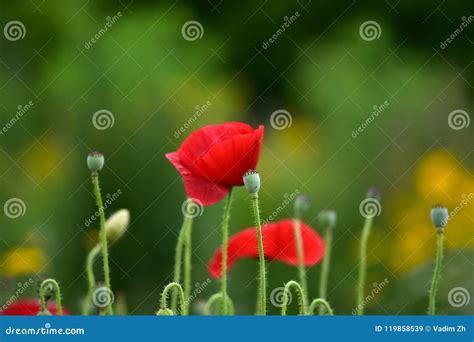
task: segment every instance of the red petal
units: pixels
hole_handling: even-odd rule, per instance
[[[189,197],[199,201],[203,205],[210,205],[216,203],[226,196],[229,190],[228,188],[211,182],[209,180],[198,177],[192,174],[193,173],[181,163],[177,152],[175,152],[166,154],[167,159],[174,165],[178,172],[182,175],[185,189],[186,192]]]
[[[17,300],[10,304],[7,308],[3,310],[1,314],[11,316],[15,315],[20,316],[32,316],[37,315],[40,311],[40,304],[39,300],[35,299],[26,299],[24,300]],[[52,315],[57,315],[56,303],[48,303],[48,310]],[[63,306],[63,315],[69,315],[68,311]]]
[[[295,242],[293,220],[289,219],[269,224],[262,228],[262,232],[264,248],[264,254],[266,259],[281,261],[291,265],[298,265],[298,259]],[[238,259],[245,258],[258,258],[258,244],[255,227],[250,227],[238,233],[229,239],[228,247],[227,270],[229,270]],[[302,222],[300,226],[303,243],[304,263],[307,267],[315,264],[322,259],[324,252],[324,243],[321,237],[310,227]],[[209,271],[212,277],[217,278],[221,278],[222,252],[221,246],[216,252],[209,264]]]
[[[206,126],[195,131],[184,141],[179,149],[179,156],[185,166],[189,167],[193,164],[194,160],[206,154],[212,146],[213,146],[240,134],[249,134],[253,132],[253,128],[248,124],[237,122],[229,122],[223,124]]]
[[[258,162],[263,134],[263,126],[260,126],[256,131],[249,134],[241,134],[219,143],[211,147],[206,154],[199,158],[195,159],[193,165],[189,167],[195,174],[208,179],[218,184],[224,184],[230,186],[238,186],[243,184],[242,175],[250,169],[255,169]]]

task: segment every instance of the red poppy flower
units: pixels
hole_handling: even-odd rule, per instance
[[[262,226],[262,234],[265,258],[269,260],[277,260],[292,265],[298,265],[298,259],[294,231],[293,220],[288,219]],[[227,270],[229,270],[238,259],[245,258],[258,258],[258,243],[255,226],[243,230],[229,239],[228,247]],[[309,226],[301,221],[300,229],[303,243],[304,263],[307,266],[312,266],[321,260],[324,254],[324,243],[322,238]],[[222,264],[222,247],[219,247],[209,264],[209,271],[212,277],[217,278],[221,278]]]
[[[199,200],[204,205],[211,205],[225,197],[231,187],[243,185],[242,175],[249,169],[255,169],[259,158],[264,129],[262,125],[255,130],[247,124],[238,122],[230,122],[225,124],[207,126],[193,132],[182,144],[177,152],[165,154],[183,178],[185,189],[189,197]]]
[[[27,299],[23,300],[18,300],[7,306],[1,313],[3,315],[14,316],[12,315],[25,316],[33,316],[38,314],[41,309],[40,305],[40,301],[36,299]],[[56,303],[50,302],[47,307],[49,312],[54,315],[57,315]],[[63,307],[63,315],[67,315],[68,311]]]

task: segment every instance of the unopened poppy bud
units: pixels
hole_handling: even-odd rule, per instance
[[[322,227],[333,228],[336,226],[337,220],[337,214],[334,210],[330,209],[326,209],[321,211],[318,215],[318,221],[319,223]]]
[[[296,197],[294,201],[294,208],[295,214],[296,216],[300,216],[302,212],[304,212],[308,210],[311,202],[309,196],[304,195],[300,195]]]
[[[161,316],[159,315],[164,316],[174,316],[174,314],[172,310],[168,308],[163,308],[165,309],[160,309],[157,313],[156,315]]]
[[[120,209],[109,217],[106,222],[105,227],[106,225],[106,230],[107,240],[112,243],[120,239],[125,233],[127,229],[130,219],[130,214],[129,210],[125,209]]]
[[[249,170],[244,174],[243,179],[246,190],[251,194],[255,194],[259,192],[260,186],[260,177],[258,172],[253,170]]]
[[[431,220],[433,224],[436,228],[441,229],[445,227],[447,223],[448,219],[448,212],[447,208],[442,206],[443,205],[435,205],[431,210]]]
[[[36,315],[39,316],[52,316],[52,313],[50,311],[46,310],[45,311],[41,311]]]
[[[366,198],[373,198],[380,202],[381,198],[381,194],[380,190],[377,187],[373,186],[371,187],[370,187],[367,193]]]
[[[96,172],[102,170],[102,169],[104,165],[104,156],[100,152],[94,151],[89,154],[87,158],[87,163],[88,167],[91,171]]]

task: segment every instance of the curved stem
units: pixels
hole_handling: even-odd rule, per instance
[[[181,265],[183,261],[182,259],[183,251],[183,247],[185,242],[185,238],[189,221],[185,215],[183,222],[178,238],[175,255],[174,275],[173,282],[180,283],[181,273]],[[170,306],[172,311],[174,312],[176,311],[178,292],[173,290],[171,297],[171,302]]]
[[[295,236],[296,246],[298,261],[298,267],[300,283],[306,297],[308,293],[306,275],[306,271],[304,263],[304,252],[302,239],[300,225],[301,227],[301,220],[298,218],[294,218],[294,232]],[[306,298],[307,302],[307,296]]]
[[[110,275],[108,254],[107,239],[106,235],[105,218],[103,203],[99,185],[98,172],[92,172],[92,181],[100,218],[100,241],[102,248],[103,263],[103,267],[105,286],[107,290],[111,293]],[[112,305],[111,301],[108,301],[107,308],[107,312],[110,316],[113,314]]]
[[[189,216],[185,217],[185,221],[189,221],[187,223],[186,231],[184,235],[185,240],[184,244],[185,248],[185,252],[184,275],[184,294],[186,301],[183,303],[185,307],[184,309],[188,312],[190,303],[189,302],[191,287],[191,265],[192,245],[191,247],[192,241],[192,227],[193,217]]]
[[[223,296],[221,292],[220,292],[211,296],[206,304],[205,309],[204,307],[204,312],[207,316],[212,314],[212,309],[215,304],[219,301],[222,301],[223,304]],[[230,297],[227,297],[228,309],[228,313],[231,315],[235,314],[234,313],[234,306],[232,301]]]
[[[298,292],[299,297],[300,301],[299,303],[300,309],[300,315],[305,315],[306,311],[306,307],[305,294],[303,289],[298,282],[292,280],[287,283],[284,288],[283,299],[282,311],[281,312],[282,316],[286,316],[288,301],[288,294],[291,288],[291,287],[295,287]]]
[[[308,314],[311,315],[313,315],[316,307],[318,304],[322,306],[321,308],[326,310],[327,314],[332,316],[334,313],[328,302],[324,299],[322,298],[318,298],[313,300],[308,310]],[[321,315],[321,310],[320,313]]]
[[[232,188],[230,188],[224,209],[222,229],[222,275],[221,281],[222,303],[222,314],[227,316],[228,312],[228,305],[227,300],[228,296],[227,291],[227,256],[228,250],[227,246],[228,242],[228,224],[230,216],[230,211],[232,199]]]
[[[333,227],[327,227],[325,233],[325,238],[324,236],[325,244],[326,249],[322,264],[320,280],[319,293],[320,298],[326,299],[327,295],[327,288],[330,265],[331,252],[333,236]],[[322,306],[319,310],[319,315],[323,314],[324,309]]]
[[[428,315],[435,315],[435,307],[437,287],[439,281],[441,270],[443,258],[443,248],[444,234],[443,229],[438,229],[437,236],[437,251],[435,267],[432,283],[430,291],[429,302]]]
[[[259,259],[259,277],[260,275],[259,284],[260,306],[260,312],[262,315],[266,315],[266,282],[265,265],[264,250],[262,234],[262,229],[260,219],[259,205],[258,198],[258,193],[254,193],[252,196],[252,204],[257,234],[258,241]]]
[[[168,292],[172,289],[178,290],[177,291],[179,296],[181,308],[181,314],[184,315],[188,315],[187,307],[184,294],[183,289],[180,284],[173,282],[172,282],[165,287],[162,294],[161,301],[161,309],[163,310],[167,309],[167,302]]]
[[[360,244],[360,262],[358,278],[357,299],[357,315],[363,315],[364,311],[364,304],[363,306],[364,294],[365,283],[366,273],[366,257],[367,243],[370,232],[371,226],[373,221],[373,217],[367,217],[364,226],[362,230],[362,234]]]
[[[62,315],[62,311],[61,296],[59,284],[53,279],[46,279],[41,283],[39,291],[40,302],[41,312],[46,312],[48,311],[46,303],[45,292],[46,291],[48,286],[51,285],[53,286],[57,310],[57,315]]]
[[[86,271],[88,282],[88,292],[84,301],[83,305],[82,314],[85,315],[89,315],[92,298],[96,285],[95,277],[94,275],[93,264],[95,259],[101,251],[101,244],[97,244],[94,248],[91,249],[87,257],[86,266]]]

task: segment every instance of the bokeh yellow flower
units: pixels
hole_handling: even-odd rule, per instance
[[[1,257],[0,270],[3,275],[9,277],[16,277],[40,272],[45,264],[46,257],[42,248],[26,246],[27,247],[18,247],[9,250]]]
[[[440,203],[448,208],[450,215],[448,223],[445,229],[446,245],[448,249],[460,249],[474,247],[474,241],[472,237],[472,227],[474,215],[474,181],[470,175],[470,171],[450,154],[444,150],[437,150],[432,152],[419,162],[414,173],[415,186],[414,191],[400,194],[392,201],[393,206],[390,210],[398,214],[390,219],[394,228],[392,236],[389,240],[392,245],[389,253],[385,253],[389,263],[394,271],[405,272],[410,270],[417,265],[433,258],[435,250],[435,231],[430,220],[430,210],[433,205]],[[385,243],[383,249],[388,250]]]

